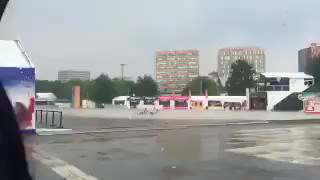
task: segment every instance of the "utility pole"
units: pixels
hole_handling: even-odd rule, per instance
[[[201,77],[200,82],[200,96],[204,95],[203,94],[203,79]]]
[[[123,82],[124,78],[124,66],[126,66],[126,64],[120,64],[121,68],[121,79]]]

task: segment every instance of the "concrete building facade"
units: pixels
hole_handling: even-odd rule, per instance
[[[231,64],[238,60],[244,60],[251,64],[256,72],[259,73],[265,72],[266,67],[265,62],[265,52],[262,48],[252,47],[239,47],[235,48],[224,48],[219,50],[218,53],[218,66],[217,64],[218,70],[218,74],[222,84],[224,86],[230,75],[231,65]]]
[[[161,94],[180,94],[181,92],[188,83],[199,76],[199,50],[182,50],[176,51],[172,50],[170,51],[158,51],[156,54],[155,70],[156,74],[156,79],[158,83]]]
[[[312,63],[315,58],[319,58],[320,56],[320,45],[316,43],[312,43],[310,47],[299,50],[298,55],[298,71],[300,72],[304,72],[308,74],[311,74],[312,67]]]
[[[78,80],[85,81],[90,80],[90,72],[86,71],[82,71],[68,70],[62,70],[64,71],[59,71],[58,74],[58,80],[62,82],[66,82],[72,80]]]

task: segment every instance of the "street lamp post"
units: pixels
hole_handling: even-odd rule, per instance
[[[203,94],[203,79],[201,77],[200,82],[200,96],[204,95]]]
[[[126,66],[126,64],[120,64],[121,68],[121,80],[124,80],[124,66]]]

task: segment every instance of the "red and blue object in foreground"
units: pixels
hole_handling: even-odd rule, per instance
[[[0,180],[31,180],[30,173],[29,175],[25,151],[22,138],[13,108],[11,102],[6,94],[7,93],[0,82],[0,117],[1,121],[0,132]]]

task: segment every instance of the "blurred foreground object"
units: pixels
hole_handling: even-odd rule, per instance
[[[10,0],[1,0],[0,3],[0,19],[1,21],[2,16],[3,15],[7,5],[9,1]]]
[[[1,116],[0,137],[0,180],[31,180],[26,159],[25,151],[21,135],[19,129],[11,103],[1,83],[0,84],[0,112]]]

